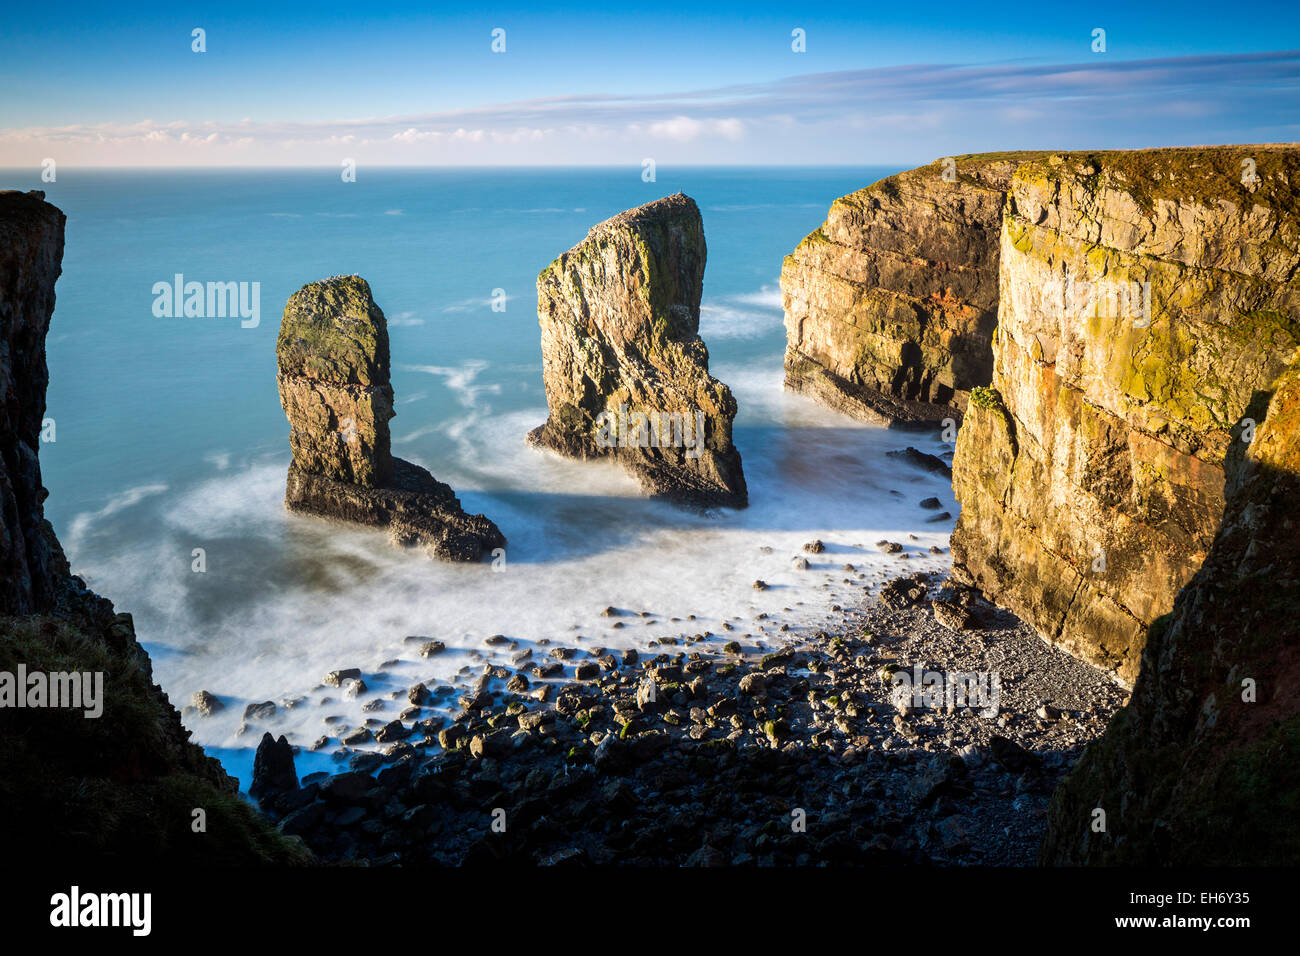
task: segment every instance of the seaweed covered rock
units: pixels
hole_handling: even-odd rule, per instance
[[[1300,338],[1300,149],[1250,146],[1051,155],[1019,164],[1012,178],[1001,234],[999,307],[992,387],[974,391],[958,437],[953,464],[954,491],[963,508],[951,541],[955,576],[1035,626],[1046,637],[1131,684],[1137,674],[1147,628],[1173,606],[1174,597],[1205,559],[1224,511],[1224,462],[1235,428],[1251,415],[1252,402],[1293,362]]]
[[[290,424],[290,443],[293,455],[286,486],[286,504],[291,510],[386,528],[399,544],[423,546],[436,556],[450,560],[477,561],[506,542],[497,526],[481,514],[466,515],[452,489],[418,465],[392,457],[388,421],[394,416],[386,319],[365,280],[357,276],[337,276],[304,286],[287,302],[277,342],[278,380],[281,403]]]
[[[538,277],[538,309],[549,418],[529,435],[531,441],[568,456],[580,458],[612,457],[636,475],[648,493],[692,504],[745,507],[747,491],[739,453],[732,444],[732,423],[738,407],[728,387],[708,374],[708,351],[698,332],[706,249],[700,212],[692,199],[679,193],[624,212],[593,227],[584,240],[550,264]]]
[[[999,240],[1003,203],[1015,168],[1035,153],[999,153],[956,156],[888,177],[833,202],[825,222],[786,257],[780,274],[786,327],[785,386],[860,419],[885,424],[917,424],[961,417],[972,388],[989,385],[992,374],[992,339],[998,304]]]
[[[1257,397],[1258,429],[1236,428],[1227,460],[1226,513],[1205,562],[1177,598],[1173,610],[1150,627],[1133,696],[1055,794],[1041,856],[1043,863],[1121,865],[1294,865],[1300,858],[1300,701],[1294,693],[1300,679],[1300,531],[1295,504],[1300,501],[1300,368],[1293,368]]]

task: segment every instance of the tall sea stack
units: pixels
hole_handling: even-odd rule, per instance
[[[732,443],[732,423],[738,409],[728,386],[709,375],[707,349],[698,332],[706,249],[701,215],[694,201],[680,193],[622,213],[593,227],[584,240],[554,261],[538,276],[538,308],[549,419],[529,435],[531,441],[576,458],[611,457],[634,473],[648,493],[694,505],[744,507],[748,500],[740,456]]]
[[[388,421],[394,416],[386,319],[365,280],[357,276],[337,276],[304,286],[287,301],[277,342],[278,380],[281,403],[291,427],[290,443],[293,454],[286,487],[286,505],[292,510],[387,528],[399,544],[424,546],[438,558],[475,562],[506,542],[497,526],[481,514],[466,515],[452,489],[418,465],[392,457]]]

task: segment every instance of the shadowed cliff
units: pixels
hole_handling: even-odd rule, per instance
[[[237,782],[190,740],[176,710],[152,678],[149,657],[136,640],[130,614],[121,614],[74,575],[42,510],[45,498],[38,458],[48,379],[45,346],[62,259],[65,216],[39,193],[0,192],[0,568],[0,676],[9,675],[0,710],[0,804],[7,827],[5,847],[22,859],[185,863],[203,865],[304,862],[311,857],[301,845],[278,834],[238,795]],[[35,702],[33,686],[17,684],[20,675],[75,673],[102,674],[102,715],[88,718],[84,708],[15,706],[17,694]]]

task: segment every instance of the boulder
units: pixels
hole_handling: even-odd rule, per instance
[[[252,779],[249,789],[249,795],[259,800],[282,792],[298,790],[299,785],[296,773],[292,748],[283,734],[276,740],[269,732],[264,734],[255,754]]]

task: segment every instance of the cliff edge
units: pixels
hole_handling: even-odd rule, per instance
[[[1253,401],[1292,363],[1300,346],[1300,149],[1280,147],[1219,147],[1054,155],[1024,163],[1013,174],[1000,235],[1000,290],[992,388],[976,392],[960,431],[953,463],[954,491],[963,508],[952,538],[954,574],[1035,626],[1045,637],[1131,684],[1137,674],[1147,628],[1173,607],[1174,597],[1205,559],[1224,513],[1224,459]]]
[[[888,425],[918,425],[961,417],[973,388],[988,385],[992,376],[992,338],[998,310],[999,236],[1005,197],[1016,167],[1039,153],[992,153],[952,157],[888,177],[834,201],[825,222],[785,258],[780,276],[788,342],[784,362],[786,387],[862,420]]]
[[[1132,698],[1055,794],[1040,860],[1049,864],[1154,865],[1293,865],[1300,857],[1300,634],[1295,622],[1300,600],[1300,533],[1294,507],[1300,500],[1300,368],[1292,368],[1256,399],[1261,423],[1252,436],[1238,427],[1228,459],[1227,508],[1206,560],[1177,598],[1172,613],[1157,620],[1149,630]]]

